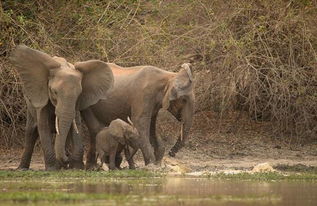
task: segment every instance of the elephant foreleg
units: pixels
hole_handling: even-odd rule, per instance
[[[37,126],[35,120],[32,115],[28,108],[27,113],[27,118],[25,136],[24,149],[20,163],[18,167],[18,169],[22,170],[29,169],[30,164],[33,152],[34,147],[38,136]]]
[[[109,153],[109,168],[110,170],[114,170],[118,168],[116,168],[116,163],[115,163],[117,151],[118,146],[117,144],[112,146],[111,147]]]
[[[74,127],[74,125],[72,125],[70,132],[71,136],[72,148],[70,164],[70,168],[83,169],[84,169],[83,158],[84,149],[83,146],[83,139],[82,135],[79,134]],[[80,121],[79,115],[76,115],[76,124],[79,125]]]
[[[38,131],[40,138],[41,143],[43,152],[44,153],[45,169],[48,170],[56,170],[56,160],[52,142],[52,135],[49,122],[49,115],[48,106],[44,106],[46,107],[41,108],[36,111],[37,115]]]
[[[95,117],[94,114],[89,110],[91,109],[87,109],[83,111],[82,110],[81,115],[89,131],[90,136],[89,141],[89,146],[86,159],[86,169],[91,169],[96,166],[96,136],[99,131],[104,127]]]
[[[126,160],[127,160],[129,167],[129,169],[134,169],[136,168],[135,165],[133,158],[133,157],[137,151],[139,149],[137,148],[135,149],[134,147],[132,153],[130,151],[129,146],[126,146],[124,150]]]
[[[165,152],[165,148],[164,144],[162,140],[159,136],[156,136],[156,125],[157,113],[151,118],[150,133],[150,142],[154,149],[155,161],[156,161],[155,164],[160,164],[163,158]]]

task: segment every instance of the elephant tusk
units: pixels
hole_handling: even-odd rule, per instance
[[[55,127],[57,135],[61,134],[59,132],[58,120],[58,117],[56,115],[55,123]]]
[[[134,126],[132,121],[131,120],[129,116],[128,115],[127,119],[129,123],[133,126]]]
[[[76,133],[79,134],[79,132],[75,119],[73,121],[73,126],[75,130]]]
[[[184,123],[182,123],[181,126],[181,133],[180,138],[182,142],[183,140],[183,135]]]

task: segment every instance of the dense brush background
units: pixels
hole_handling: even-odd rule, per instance
[[[16,145],[22,145],[26,106],[23,99],[21,82],[17,73],[8,61],[11,50],[18,44],[23,43],[33,48],[41,50],[53,56],[62,56],[71,62],[95,59],[116,63],[123,66],[144,65],[154,65],[167,70],[178,71],[183,62],[192,62],[196,81],[196,112],[213,111],[220,119],[233,113],[247,113],[250,120],[270,122],[272,131],[293,138],[313,139],[317,136],[317,6],[316,0],[234,0],[230,1],[216,0],[103,0],[1,0],[0,6],[0,144],[7,148]],[[241,115],[236,115],[232,124],[237,124]]]

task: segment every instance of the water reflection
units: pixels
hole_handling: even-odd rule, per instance
[[[276,182],[236,181],[218,180],[214,180],[203,178],[180,178],[174,177],[172,178],[135,179],[114,179],[113,181],[102,183],[75,183],[67,185],[67,189],[73,192],[88,193],[104,193],[115,194],[132,195],[149,196],[153,195],[160,196],[174,196],[183,197],[180,199],[192,198],[201,199],[202,203],[209,198],[214,199],[218,199],[226,202],[226,205],[230,205],[230,202],[240,202],[244,199],[252,202],[259,201],[268,205],[274,204],[283,205],[317,205],[317,184],[313,182],[290,182],[286,181]]]
[[[113,181],[101,183],[87,183],[83,182],[79,183],[75,183],[67,185],[67,189],[68,189],[74,192],[91,193],[98,193],[121,194],[125,195],[130,194],[156,194],[161,192],[163,183],[162,185],[163,179],[153,178],[152,180],[146,179],[148,180],[136,179],[114,179]]]
[[[285,206],[298,205],[313,206],[317,205],[317,182],[295,181],[284,181],[270,182],[231,180],[220,180],[201,178],[167,177],[169,178],[144,178],[137,179],[125,178],[111,179],[104,182],[92,182],[72,181],[58,186],[52,191],[63,191],[71,193],[103,194],[124,195],[130,196],[129,202],[123,203],[130,205],[199,205],[258,205],[281,205]],[[38,184],[28,188],[26,183],[23,183],[23,190],[37,190],[44,187],[50,190],[47,183],[39,182]],[[101,205],[117,203],[113,200],[102,201],[96,200],[91,205]],[[15,181],[13,188],[20,188]],[[7,191],[10,191],[10,184],[6,184]],[[86,205],[91,202],[85,202]]]

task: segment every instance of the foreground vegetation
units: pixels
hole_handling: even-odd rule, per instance
[[[11,179],[9,178],[18,179],[35,179],[33,178],[40,179],[57,179],[55,180],[61,179],[61,180],[65,179],[74,178],[93,179],[97,179],[101,180],[103,178],[134,178],[145,177],[143,178],[152,177],[159,177],[163,175],[156,172],[152,172],[144,170],[127,170],[109,171],[111,172],[105,171],[93,171],[77,170],[55,171],[34,171],[30,170],[28,171],[0,171],[0,179]]]
[[[126,170],[109,172],[93,171],[77,171],[61,171],[57,172],[35,171],[0,171],[0,202],[7,204],[24,205],[25,203],[39,205],[56,204],[60,205],[71,204],[91,204],[95,205],[114,204],[151,205],[161,205],[174,204],[182,202],[192,205],[208,205],[212,203],[222,204],[227,202],[256,204],[260,202],[264,204],[276,203],[281,202],[283,198],[278,189],[276,194],[269,190],[264,193],[261,189],[255,193],[249,186],[261,188],[264,183],[266,188],[271,187],[276,189],[275,185],[282,182],[283,188],[287,188],[287,184],[297,184],[301,185],[306,184],[310,187],[314,187],[313,185],[317,179],[317,173],[303,173],[299,174],[291,173],[287,175],[278,173],[257,173],[255,174],[243,173],[232,175],[222,174],[218,174],[210,176],[186,178],[180,176],[176,177],[166,176],[162,173],[156,173],[140,170]],[[240,185],[247,190],[242,193],[237,193],[234,188],[232,193],[228,192],[228,187]],[[198,193],[188,193],[185,188],[189,191],[196,191],[192,184],[194,182],[195,188],[201,187],[202,194]],[[220,185],[226,192],[220,193],[213,187]],[[188,178],[193,180],[190,185]],[[205,185],[210,183],[210,187]]]
[[[72,179],[96,182],[113,178],[153,178],[166,177],[169,173],[161,172],[157,172],[142,170],[132,170],[104,171],[96,171],[74,170],[69,170],[65,171],[58,171],[54,172],[42,171],[0,171],[0,181],[13,179],[18,180],[49,180],[62,181],[66,179]],[[209,174],[202,174],[202,176],[197,176],[197,178],[227,179],[248,180],[261,180],[265,181],[276,180],[317,180],[317,173],[314,171],[307,171],[305,172],[277,172],[255,173],[243,172],[235,174],[215,173]],[[176,177],[186,177],[186,173],[182,175]]]

